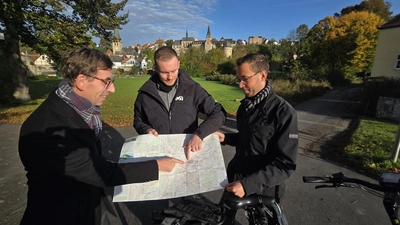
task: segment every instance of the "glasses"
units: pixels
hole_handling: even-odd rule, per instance
[[[115,79],[115,78],[110,79],[108,78],[109,79],[104,79],[98,78],[94,76],[86,75],[87,76],[101,81],[106,85],[106,89],[108,89],[110,85],[114,83]]]
[[[250,79],[258,74],[258,73],[261,71],[257,72],[254,74],[248,77],[241,77],[243,78],[236,77],[235,80],[236,83],[239,84],[242,82],[244,83],[242,84],[247,84],[249,79]]]

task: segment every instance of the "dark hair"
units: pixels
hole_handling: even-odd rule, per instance
[[[167,61],[175,57],[178,58],[177,52],[171,47],[169,46],[165,46],[158,48],[155,52],[154,57],[154,61],[156,68],[157,66],[157,62],[160,61]]]
[[[112,69],[113,62],[111,60],[107,55],[97,50],[84,47],[80,47],[82,48],[67,51],[63,53],[61,61],[60,69],[64,80],[68,82],[71,87],[74,87],[74,82],[78,75],[81,74],[88,76],[94,76],[98,70],[105,70]]]
[[[263,55],[259,53],[250,53],[242,57],[237,59],[236,64],[237,67],[241,66],[244,63],[248,63],[251,70],[255,72],[261,71],[264,70],[267,72],[269,72],[269,66],[268,59]]]

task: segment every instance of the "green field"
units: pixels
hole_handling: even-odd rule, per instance
[[[137,94],[138,89],[142,86],[144,82],[148,80],[150,76],[143,76],[145,77],[116,78],[115,82],[116,92],[109,95],[102,107],[102,118],[105,124],[112,126],[131,126],[133,122],[133,107]],[[46,98],[50,91],[57,87],[60,81],[57,79],[35,79],[29,81],[30,92],[32,100],[31,102],[24,104],[2,106],[0,109],[0,123],[22,123],[38,106]],[[194,78],[194,80],[204,87],[214,98],[214,99],[222,104],[228,113],[234,114],[240,103],[238,100],[244,97],[242,90],[235,86],[224,85],[217,81],[207,81],[202,78]]]
[[[113,94],[109,95],[102,107],[103,112],[102,115],[103,121],[107,124],[114,126],[118,126],[131,125],[133,122],[133,108],[134,102],[137,96],[137,91],[149,77],[122,78],[116,78],[115,85],[117,91]],[[236,101],[238,99],[243,98],[243,94],[240,88],[234,86],[222,85],[218,82],[214,81],[207,81],[201,78],[194,78],[194,80],[204,87],[214,98],[214,99],[222,104],[228,113],[235,113],[240,102]]]

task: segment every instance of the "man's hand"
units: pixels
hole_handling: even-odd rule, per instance
[[[225,134],[221,132],[217,131],[212,134],[216,134],[218,137],[220,142],[224,142],[225,136]]]
[[[245,191],[243,186],[240,181],[234,181],[236,182],[229,183],[225,185],[225,189],[230,192],[231,192],[235,195],[241,198],[245,195]]]
[[[184,164],[184,162],[175,158],[171,158],[168,157],[159,159],[155,160],[157,161],[159,171],[171,172],[177,163],[180,164]]]
[[[151,128],[147,130],[147,134],[153,134],[154,136],[158,136],[158,133],[155,129]]]
[[[195,134],[194,133],[192,137],[189,141],[187,145],[183,146],[185,148],[185,152],[187,160],[190,160],[190,156],[191,152],[195,152],[201,150],[202,144],[202,139]]]

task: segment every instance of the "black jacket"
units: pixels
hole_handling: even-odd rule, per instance
[[[247,195],[256,193],[271,196],[277,198],[278,202],[284,191],[284,183],[296,169],[296,164],[298,148],[298,133],[297,114],[290,104],[280,97],[276,95],[272,88],[269,95],[255,107],[252,112],[246,115],[245,110],[242,104],[239,107],[237,113],[237,125],[238,133],[226,134],[224,144],[236,145],[236,154],[229,164],[227,169],[229,182],[240,180],[243,186]]]
[[[27,172],[28,184],[28,203],[21,224],[40,225],[52,224],[85,225],[100,224],[101,209],[100,205],[102,200],[109,210],[115,214],[104,192],[104,187],[108,187],[130,183],[144,182],[158,179],[158,166],[155,160],[145,162],[120,164],[108,161],[101,154],[101,140],[96,138],[95,133],[85,122],[79,114],[53,92],[49,96],[28,118],[23,124],[20,131],[19,152],[21,160]]]
[[[216,131],[224,124],[226,117],[224,108],[218,103],[197,83],[190,78],[183,70],[179,69],[179,81],[177,90],[168,112],[163,101],[158,93],[156,81],[158,74],[154,74],[140,89],[134,105],[134,121],[133,126],[139,134],[145,134],[149,128],[154,128],[160,134],[189,133],[195,133],[202,139],[213,132]],[[198,126],[198,112],[205,114],[208,117]]]

